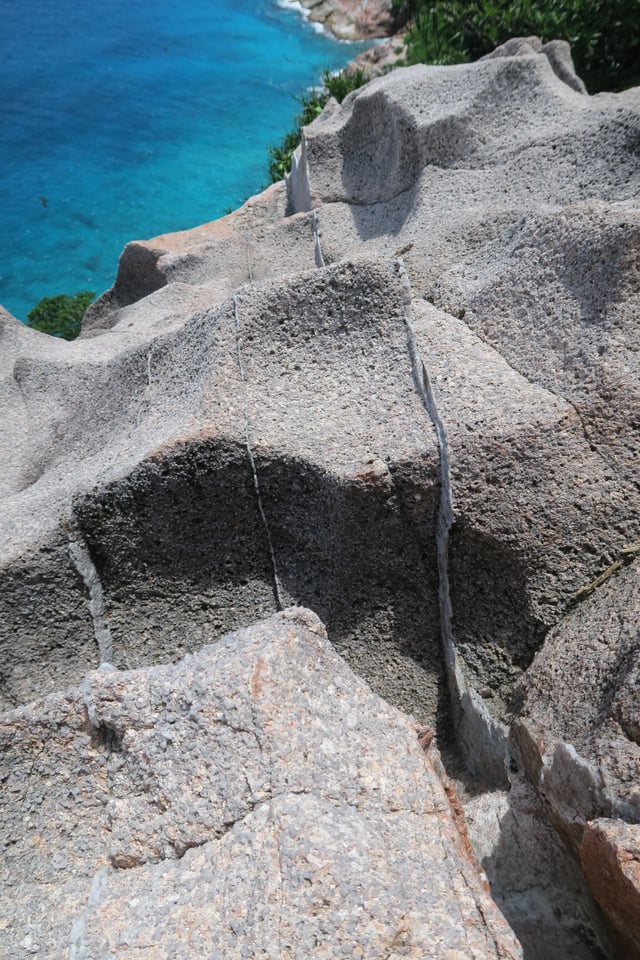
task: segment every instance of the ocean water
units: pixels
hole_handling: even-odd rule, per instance
[[[290,127],[300,91],[317,82],[322,70],[344,66],[360,48],[321,35],[293,9],[284,9],[274,0],[123,0],[0,0],[0,303],[22,320],[41,297],[90,289],[99,294],[112,284],[123,245],[128,241],[191,227],[223,215],[268,183],[266,148]]]

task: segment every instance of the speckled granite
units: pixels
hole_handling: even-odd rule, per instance
[[[2,717],[2,772],[3,864],[0,956],[96,960],[117,955],[125,958],[312,957],[520,958],[519,945],[492,900],[451,810],[434,745],[423,751],[414,722],[375,696],[332,650],[320,621],[308,611],[293,607],[249,629],[235,633],[177,664],[121,673],[103,669],[87,676],[81,687]]]

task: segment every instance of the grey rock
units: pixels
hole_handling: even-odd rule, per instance
[[[636,518],[616,475],[590,445],[573,405],[519,374],[503,357],[474,334],[465,323],[423,301],[414,303],[414,328],[446,429],[449,451],[454,520],[449,547],[449,573],[456,643],[474,687],[488,682],[494,694],[493,709],[499,711],[501,693],[506,698],[513,683],[531,661],[549,627],[561,618],[572,594],[600,570],[602,558],[634,532]]]
[[[527,960],[543,960],[560,955],[577,960],[591,960],[596,956],[606,956],[615,949],[600,912],[593,901],[581,872],[580,864],[569,848],[558,841],[558,836],[545,814],[544,804],[524,776],[512,775],[508,791],[486,791],[467,798],[464,807],[469,836],[474,852],[490,880],[492,895],[520,939]]]
[[[575,609],[549,636],[517,689],[518,729],[526,744],[524,751],[534,781],[540,777],[548,800],[565,820],[567,830],[579,843],[585,821],[602,816],[640,822],[640,744],[637,731],[638,709],[638,665],[640,654],[638,623],[640,616],[640,567],[637,561],[616,572],[589,597],[578,603]]]
[[[412,285],[416,328],[449,445],[454,522],[448,554],[455,637],[473,683],[492,685],[501,711],[513,682],[528,664],[550,626],[566,612],[572,593],[601,573],[625,546],[639,537],[638,451],[636,226],[639,183],[636,146],[640,120],[637,92],[589,97],[574,74],[567,46],[529,38],[511,41],[479,63],[451,68],[412,67],[375,80],[326,112],[306,130],[288,187],[294,210],[313,207],[327,263],[359,250],[373,257],[403,256]],[[440,315],[417,302],[422,295],[444,311]]]
[[[591,892],[612,925],[622,957],[637,957],[640,922],[640,874],[638,850],[638,824],[640,820],[640,745],[637,732],[638,698],[637,666],[640,656],[638,626],[640,615],[640,568],[637,561],[615,572],[552,631],[516,691],[517,720],[512,731],[525,767],[556,827],[579,856]]]
[[[619,475],[622,487],[635,494],[638,487],[638,423],[635,415],[640,397],[636,343],[640,302],[640,209],[636,199],[607,203],[595,199],[567,206],[560,212],[543,212],[521,220],[483,252],[481,265],[475,257],[450,269],[437,294],[437,301],[451,311],[464,313],[465,322],[496,349],[522,374],[570,402],[583,423],[587,440],[611,473]],[[626,133],[631,147],[633,125]]]
[[[637,820],[637,655],[633,634],[635,565],[604,575],[640,537],[638,469],[638,92],[586,96],[564,44],[521,37],[474,65],[404,68],[335,103],[306,130],[290,177],[216,224],[127,246],[115,285],[89,312],[80,341],[59,344],[1,315],[0,415],[10,426],[2,441],[0,621],[6,705],[78,682],[90,665],[111,659],[120,668],[175,661],[237,627],[291,603],[310,605],[326,620],[331,640],[376,692],[434,726],[441,744],[455,730],[469,766],[495,783],[508,783],[507,768],[520,760],[543,805],[579,856],[593,818]],[[187,824],[149,811],[147,787],[132,791],[147,832],[130,837],[115,818],[116,858],[134,858],[132,877],[159,869],[168,855],[179,872],[194,858],[207,876],[207,816]],[[110,933],[96,915],[120,910],[110,875],[99,874],[87,913],[76,921],[73,950]],[[518,843],[550,837],[517,814],[509,815],[494,880]],[[277,809],[325,823],[324,800],[286,795]],[[554,886],[530,922],[545,926]],[[581,906],[557,930],[577,930]],[[265,816],[260,805],[236,823]],[[234,830],[215,842],[234,848]],[[345,837],[357,830],[344,810]],[[556,954],[569,956],[569,933]],[[103,735],[118,744],[117,725]]]
[[[576,75],[571,53],[570,45],[565,41],[556,40],[543,44],[538,37],[533,36],[526,38],[512,38],[481,59],[489,59],[500,57],[525,56],[542,52],[547,58],[555,74],[565,83],[580,93],[586,94],[586,88],[582,80]]]
[[[636,960],[640,955],[639,921],[640,917],[640,827],[636,824],[630,824],[615,820],[599,819],[586,825],[580,851],[580,859],[595,898],[606,915],[612,919],[615,929],[619,955],[630,960]]]
[[[69,544],[81,540],[95,568],[101,592],[100,630],[109,629],[115,665],[125,667],[178,658],[217,635],[276,609],[279,602],[306,602],[326,618],[335,643],[384,695],[426,719],[433,719],[444,704],[438,625],[436,569],[429,561],[438,488],[438,454],[432,426],[413,385],[400,284],[390,266],[360,263],[247,286],[218,306],[194,313],[165,314],[170,285],[117,312],[116,325],[99,335],[45,351],[50,339],[27,330],[12,360],[32,416],[18,452],[27,482],[8,499],[0,524],[12,549],[4,551],[3,628],[7,704],[38,694],[44,661],[56,686],[79,679],[87,667],[86,652],[94,627],[85,576],[76,567]],[[43,593],[43,605],[29,607],[30,583]],[[163,318],[155,328],[149,321],[155,311]]]
[[[453,519],[447,558],[454,632],[469,684],[494,690],[491,710],[502,717],[511,688],[583,583],[593,580],[638,533],[633,332],[633,202],[638,176],[633,147],[639,112],[633,94],[587,96],[578,89],[566,47],[529,38],[511,43],[476,65],[400,70],[335,103],[306,132],[287,191],[279,184],[214,225],[128,245],[113,289],[89,312],[82,341],[68,346],[21,335],[9,362],[31,416],[17,439],[5,528],[13,545],[5,556],[4,634],[12,638],[7,703],[33,696],[40,683],[14,650],[39,651],[56,683],[82,675],[95,618],[90,614],[70,640],[66,626],[88,588],[65,555],[69,526],[78,530],[101,580],[104,628],[110,630],[116,663],[125,666],[178,657],[215,635],[274,609],[278,597],[318,608],[338,646],[384,694],[427,720],[443,719],[434,532],[439,489],[439,454],[433,430],[411,378],[401,286],[386,263],[401,254],[411,280],[416,337],[448,438]],[[57,565],[63,567],[56,613],[32,631],[19,596],[24,575],[55,588]],[[338,267],[302,278],[299,270],[354,255],[377,259],[379,266]],[[331,312],[345,321],[329,323],[316,353],[308,345]],[[238,303],[244,383],[240,374],[233,293]],[[593,324],[575,319],[576,302],[588,303]],[[247,423],[260,490],[259,505],[247,447]],[[594,262],[603,239],[609,252],[598,273]],[[419,298],[424,292],[446,310],[440,313]],[[509,276],[505,294],[495,280],[503,270]]]
[[[307,195],[317,212],[327,263],[353,253],[390,256],[402,248],[416,296],[426,292],[435,298],[444,271],[476,253],[480,264],[486,247],[487,267],[495,261],[495,251],[486,246],[529,217],[544,213],[555,218],[565,207],[595,199],[614,206],[637,197],[639,176],[636,160],[638,121],[637,93],[586,96],[556,74],[557,49],[547,44],[535,53],[528,40],[517,55],[496,57],[456,67],[414,67],[397,70],[347,97],[341,108],[333,107],[305,130],[298,167],[290,182],[290,196],[305,195],[299,181],[306,181]]]
[[[126,673],[104,669],[88,675],[80,687],[2,716],[3,810],[2,957],[37,955],[43,958],[210,956],[373,957],[408,956],[520,958],[518,943],[493,903],[454,819],[433,745],[424,752],[411,719],[384,703],[353,675],[331,647],[319,619],[309,612],[295,607],[249,629],[233,634],[177,664]]]
[[[94,335],[100,330],[118,325],[136,328],[152,326],[154,335],[158,333],[158,322],[167,327],[176,320],[223,302],[238,286],[266,278],[289,277],[307,269],[314,263],[313,236],[310,216],[285,217],[289,200],[281,182],[269,188],[258,197],[249,199],[240,209],[217,221],[188,230],[160,236],[148,241],[133,241],[126,246],[120,258],[116,281],[112,289],[90,306],[83,322],[83,336]],[[150,301],[143,306],[144,298]]]

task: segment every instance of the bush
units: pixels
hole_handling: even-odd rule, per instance
[[[544,41],[563,39],[570,43],[576,69],[591,93],[607,90],[620,90],[640,83],[640,59],[637,55],[637,0],[523,0],[394,0],[394,11],[399,18],[409,22],[408,59],[410,63],[453,63],[476,59],[512,37],[537,35]]]
[[[301,140],[301,129],[318,117],[332,96],[341,104],[348,94],[364,85],[368,79],[362,69],[351,72],[344,72],[334,75],[326,70],[323,75],[323,84],[321,88],[315,88],[302,94],[298,99],[302,109],[294,118],[294,128],[285,135],[280,144],[268,148],[269,162],[269,175],[272,183],[279,181],[290,171],[292,155]]]
[[[73,295],[62,294],[57,296],[43,298],[29,313],[27,317],[27,325],[37,330],[69,341],[75,339],[80,333],[82,319],[86,310],[96,295],[93,291],[81,291]]]

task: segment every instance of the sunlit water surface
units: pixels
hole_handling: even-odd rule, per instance
[[[278,142],[297,110],[296,95],[317,81],[323,69],[344,66],[358,51],[353,45],[339,44],[312,29],[295,11],[282,9],[274,0],[151,0],[55,0],[0,0],[0,297],[0,303],[22,320],[41,297],[87,289],[100,293],[113,283],[119,254],[127,241],[191,227],[222,215],[267,184],[267,145]]]

